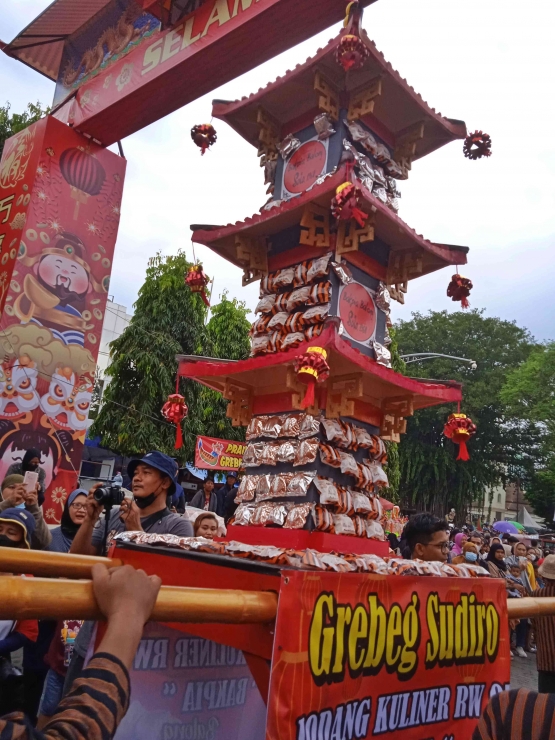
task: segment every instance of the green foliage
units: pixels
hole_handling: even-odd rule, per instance
[[[40,102],[35,104],[29,103],[26,110],[20,114],[10,114],[11,105],[7,102],[4,106],[0,106],[0,157],[1,157],[5,141],[12,136],[38,120],[49,112],[50,108],[42,109]]]
[[[522,365],[508,374],[505,384],[501,391],[500,396],[510,412],[537,424],[540,432],[540,440],[539,447],[542,459],[535,467],[526,486],[526,496],[539,516],[547,517],[552,522],[555,499],[555,342],[537,346]]]
[[[190,265],[183,251],[174,256],[163,257],[159,254],[150,260],[145,282],[140,290],[133,317],[122,335],[111,344],[110,351],[111,362],[105,375],[112,377],[104,393],[103,404],[90,432],[92,436],[101,435],[103,445],[126,455],[142,454],[150,449],[157,449],[176,456],[182,462],[192,459],[196,434],[202,432],[202,398],[201,387],[192,381],[180,380],[179,391],[186,399],[190,414],[183,426],[184,447],[174,452],[175,428],[161,417],[161,409],[168,395],[175,391],[177,364],[176,356],[180,354],[203,354],[206,332],[204,324],[207,310],[199,294],[192,294],[183,279]]]
[[[246,359],[250,352],[249,332],[251,325],[247,317],[249,311],[245,303],[236,299],[228,300],[226,290],[220,298],[220,303],[212,308],[210,320],[207,325],[207,337],[210,356],[234,360]],[[227,403],[218,392],[202,387],[202,421],[205,435],[244,442],[245,429],[241,427],[233,427],[230,420],[226,416]]]
[[[475,360],[478,369],[473,370],[466,364],[443,358],[408,365],[407,372],[424,378],[456,380],[463,385],[462,411],[470,416],[477,425],[477,433],[468,446],[471,459],[467,462],[456,462],[458,447],[443,436],[443,428],[449,414],[457,409],[452,405],[443,405],[421,410],[408,420],[407,433],[402,438],[399,450],[401,477],[399,492],[406,504],[420,510],[427,509],[443,515],[453,505],[461,516],[471,502],[483,496],[486,488],[516,475],[525,478],[537,458],[538,432],[526,419],[516,417],[508,411],[501,399],[501,392],[509,372],[527,359],[533,347],[533,339],[527,331],[510,322],[484,317],[481,311],[450,313],[445,312],[413,313],[413,319],[397,324],[396,338],[403,354],[414,352],[434,352]]]
[[[399,488],[401,480],[400,458],[398,444],[394,442],[386,442],[387,455],[388,459],[384,470],[388,474],[389,486],[384,492],[384,497],[395,503],[399,503]],[[397,340],[397,334],[395,328],[391,326],[390,331],[391,342],[390,347],[392,368],[397,372],[402,374],[406,374],[406,364],[400,357]]]
[[[220,303],[212,309],[212,317],[206,326],[207,310],[199,294],[192,293],[183,280],[190,265],[183,251],[174,256],[163,257],[159,254],[150,260],[145,282],[141,288],[132,319],[123,334],[110,345],[111,363],[106,371],[108,385],[105,390],[100,411],[90,430],[91,436],[101,435],[103,445],[126,455],[141,454],[151,449],[157,449],[177,457],[181,463],[193,460],[196,435],[203,434],[240,440],[244,434],[243,429],[233,429],[225,414],[227,405],[220,395],[191,380],[180,379],[179,391],[185,398],[190,411],[182,426],[184,445],[179,451],[174,450],[175,427],[162,418],[161,409],[168,395],[174,392],[177,367],[176,355],[208,355],[242,360],[249,352],[247,310],[242,302],[228,300],[225,293]]]

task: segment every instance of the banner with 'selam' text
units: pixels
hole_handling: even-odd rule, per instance
[[[482,711],[492,695],[508,688],[510,677],[509,637],[505,586],[501,580],[295,572],[285,575],[279,603],[271,676],[266,740],[356,740],[373,737],[400,740],[468,740]]]

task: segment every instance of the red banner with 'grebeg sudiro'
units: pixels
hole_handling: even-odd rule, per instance
[[[195,467],[203,469],[226,470],[238,470],[241,465],[246,446],[244,443],[223,439],[200,436],[197,436],[195,451]]]
[[[408,577],[349,574],[294,572],[286,575],[280,594],[268,705],[267,740],[357,740],[374,736],[399,740],[468,740],[489,697],[506,688],[511,676],[505,582],[500,580]]]

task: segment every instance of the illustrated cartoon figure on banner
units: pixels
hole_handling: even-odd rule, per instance
[[[38,254],[32,257],[20,255],[19,259],[24,265],[32,267],[33,271],[25,275],[23,286],[23,293],[19,295],[14,304],[14,313],[22,323],[33,322],[41,326],[51,327],[54,336],[66,344],[76,344],[84,346],[84,335],[87,325],[83,314],[85,310],[87,294],[93,292],[106,292],[103,286],[95,281],[91,274],[90,266],[85,260],[86,248],[82,240],[68,232],[63,232],[57,237],[53,246],[45,248]]]
[[[0,367],[0,418],[19,422],[23,424],[30,423],[32,416],[32,411],[40,405],[40,398],[36,390],[38,375],[36,364],[26,355],[14,361],[7,355]]]
[[[88,414],[92,398],[93,384],[92,379],[86,376],[79,377],[71,368],[67,367],[58,367],[52,377],[48,391],[41,397],[40,405],[46,417],[41,419],[41,425],[50,426],[57,430],[66,430],[72,434],[73,439],[80,439],[84,443],[86,432],[89,425]]]

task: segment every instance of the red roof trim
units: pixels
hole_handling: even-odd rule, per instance
[[[308,58],[304,63],[297,65],[291,70],[287,70],[284,74],[249,96],[245,96],[240,99],[226,103],[218,101],[213,104],[212,115],[217,118],[225,118],[247,105],[258,102],[268,93],[276,89],[317,63],[334,49],[343,32],[341,30],[338,35],[329,41],[327,45],[319,49],[314,56]],[[413,100],[425,113],[431,117],[453,138],[460,139],[466,137],[466,128],[464,123],[457,124],[444,117],[428,104],[386,59],[366,33],[362,31],[361,37],[373,57],[391,76],[394,80]],[[233,123],[228,121],[229,125],[233,127]]]
[[[329,192],[334,191],[346,178],[346,168],[342,167],[333,176],[326,178],[322,184],[318,185],[298,196],[267,210],[262,210],[257,214],[238,222],[210,230],[198,230],[193,232],[192,237],[193,241],[204,245],[217,251],[215,243],[221,239],[234,235],[256,225],[269,222],[279,215],[298,208]],[[432,254],[448,264],[457,265],[466,263],[466,255],[462,249],[451,249],[447,246],[435,244],[418,234],[399,217],[367,190],[360,181],[356,180],[365,198],[373,208],[392,223],[412,241],[414,245]],[[240,262],[229,259],[236,266],[241,267]]]
[[[244,372],[290,363],[310,346],[319,346],[333,349],[357,365],[364,371],[379,378],[385,382],[412,393],[440,400],[447,403],[462,400],[462,392],[460,384],[451,381],[450,386],[431,383],[425,383],[406,377],[362,354],[338,335],[335,326],[328,326],[318,338],[302,344],[292,350],[251,358],[234,363],[215,361],[204,361],[198,362],[180,361],[177,375],[194,379],[200,376],[208,376],[212,377],[238,375]]]

